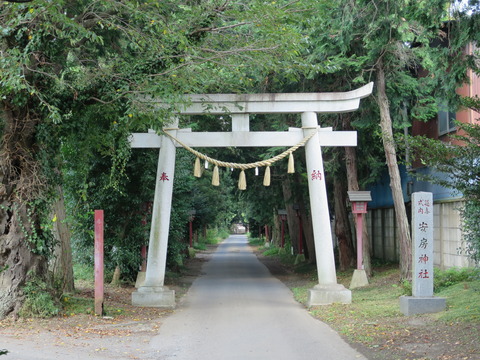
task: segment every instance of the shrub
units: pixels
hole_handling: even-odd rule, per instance
[[[266,250],[263,253],[264,256],[274,256],[278,255],[280,249],[272,245],[270,245],[270,247]]]
[[[264,245],[264,241],[265,242],[263,238],[249,238],[249,244],[253,246],[260,246]]]
[[[408,296],[412,296],[412,282],[407,280],[404,280],[402,283],[402,295]]]
[[[25,296],[25,300],[20,312],[20,316],[25,317],[34,317],[45,318],[54,316],[58,314],[60,309],[58,304],[55,300],[54,291],[42,280],[36,276],[31,276],[23,289]]]
[[[81,263],[77,263],[73,265],[74,276],[75,280],[92,281],[94,281],[94,269],[93,265],[89,265]]]
[[[228,231],[224,229],[219,229],[216,227],[208,229],[207,230],[206,236],[204,239],[203,236],[200,240],[201,243],[210,244],[216,244],[227,238],[230,235]]]
[[[480,268],[451,268],[446,270],[442,270],[435,268],[434,271],[434,292],[437,292],[444,288],[454,285],[458,283],[467,281],[471,281],[480,277]]]
[[[193,246],[195,250],[206,250],[206,245],[203,243],[194,242]]]

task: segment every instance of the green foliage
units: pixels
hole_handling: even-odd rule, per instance
[[[48,215],[48,207],[49,203],[40,199],[38,200],[27,204],[25,214],[25,221],[23,221],[18,206],[14,204],[13,208],[16,213],[19,220],[19,226],[31,251],[36,254],[47,256],[49,255],[54,245],[52,232],[53,224],[56,219],[50,219]],[[35,217],[39,218],[41,223],[39,226],[36,224]]]
[[[228,230],[221,228],[214,227],[214,228],[207,229],[206,237],[200,237],[199,241],[200,243],[209,244],[217,244],[228,237],[231,234],[229,234]]]
[[[15,202],[11,208],[7,208],[3,205],[0,206],[0,209],[13,212],[18,220],[18,226],[27,243],[30,250],[34,253],[39,255],[48,256],[50,253],[54,245],[54,241],[52,233],[53,224],[56,220],[56,217],[51,218],[47,210],[51,204],[52,200],[39,199],[29,202],[24,207]],[[0,272],[4,271],[5,269],[0,269]]]
[[[104,231],[105,251],[105,264],[107,272],[111,272],[119,264],[126,279],[134,279],[140,263],[140,247],[148,242],[148,228],[149,214],[147,204],[151,201],[154,190],[155,170],[155,152],[135,152],[126,166],[125,171],[127,176],[117,185],[117,191],[110,187],[109,173],[111,158],[105,157],[93,157],[84,165],[82,170],[78,171],[75,167],[71,170],[66,167],[65,176],[65,192],[69,211],[72,216],[73,246],[74,257],[78,262],[93,265],[93,209],[104,209],[105,227]],[[70,153],[66,151],[66,156],[74,156],[74,152]],[[81,165],[73,161],[67,164]]]
[[[279,253],[279,248],[278,248],[272,244],[262,253],[265,256],[277,256]]]
[[[184,104],[183,93],[239,92],[252,87],[254,73],[259,74],[280,69],[298,57],[302,36],[297,24],[305,5],[281,0],[265,4],[262,0],[220,3],[216,1],[197,2],[185,1],[168,2],[134,1],[59,1],[40,0],[26,3],[5,2],[0,8],[0,40],[2,51],[0,62],[0,102],[22,129],[34,129],[26,150],[40,163],[43,187],[39,190],[27,187],[37,179],[35,172],[21,184],[26,184],[27,200],[53,200],[51,188],[64,183],[76,261],[92,262],[92,211],[99,208],[105,210],[106,269],[121,265],[123,273],[131,277],[138,267],[140,249],[148,240],[149,219],[143,224],[144,204],[152,201],[157,151],[130,150],[126,137],[133,131],[160,130],[175,109]],[[185,251],[185,231],[190,209],[195,208],[199,213],[196,228],[206,225],[228,227],[236,211],[231,209],[230,188],[198,192],[187,172],[189,158],[177,159],[173,209],[170,232],[169,264],[177,263]],[[24,220],[25,231],[33,251],[46,256],[52,249],[48,220],[51,202],[46,206],[30,205],[33,215],[31,228]],[[150,99],[160,99],[169,105],[164,109]],[[5,158],[16,159],[22,156],[15,153]]]
[[[402,291],[403,289],[402,295],[408,296],[412,296],[412,282],[408,280],[404,280],[402,283]]]
[[[205,250],[207,249],[206,244],[198,242],[194,242],[193,247],[195,248],[193,249],[200,250]]]
[[[78,263],[78,262],[73,265],[74,278],[77,282],[78,280],[93,283],[94,279],[94,267],[83,263]]]
[[[61,297],[62,311],[66,316],[72,316],[78,314],[90,314],[88,315],[94,314],[94,299],[75,296],[71,294],[67,294]]]
[[[249,244],[253,246],[263,246],[265,241],[264,240],[263,238],[255,238],[257,237],[250,238],[249,236]]]
[[[468,282],[480,279],[480,269],[476,268],[452,268],[445,270],[441,270],[435,267],[434,276],[434,292],[438,293],[444,289],[457,284],[465,282]]]
[[[434,268],[434,282],[433,286],[434,293],[440,293],[445,289],[454,285],[465,282],[478,281],[480,278],[480,269],[476,268],[450,268],[446,270],[442,270],[438,268]],[[402,284],[403,295],[410,296],[412,295],[412,282],[405,279]]]
[[[478,220],[480,216],[480,201],[471,201],[469,198],[466,202],[464,207],[461,212],[463,227],[462,227],[464,243],[465,243],[464,249],[465,253],[471,257],[477,264],[480,264],[480,224]]]
[[[72,316],[80,314],[94,315],[94,306],[95,308],[94,300],[90,297],[84,297],[76,296],[72,294],[67,294],[61,297],[62,312],[64,316]],[[125,311],[122,309],[116,308],[109,306],[107,301],[105,304],[105,310],[104,308],[105,315],[114,316],[120,315]]]
[[[25,300],[20,311],[20,316],[25,317],[34,317],[45,318],[54,316],[58,314],[60,310],[59,304],[55,300],[55,293],[44,281],[37,276],[31,276],[24,286],[23,291],[25,295]]]
[[[426,119],[435,111],[434,92],[441,87],[441,93],[452,94],[465,73],[460,48],[469,38],[460,38],[460,33],[474,35],[473,26],[462,25],[470,32],[450,32],[449,38],[455,40],[447,50],[428,46],[439,37],[439,27],[447,16],[447,1],[436,0],[432,6],[408,1],[360,2],[355,7],[351,1],[312,1],[292,2],[285,0],[266,2],[260,0],[219,2],[215,1],[60,1],[40,0],[26,4],[2,3],[0,22],[0,41],[2,45],[0,64],[0,100],[3,106],[36,131],[31,144],[49,184],[64,183],[73,236],[74,251],[77,261],[92,262],[92,211],[97,208],[105,211],[106,266],[109,270],[120,264],[123,273],[133,278],[140,260],[140,247],[148,242],[149,214],[143,207],[153,200],[157,151],[130,150],[126,136],[133,131],[160,130],[176,108],[183,106],[182,94],[216,92],[248,92],[349,90],[368,81],[379,59],[383,59],[388,69],[388,89],[395,126],[399,130],[410,122],[404,115],[405,104],[409,105],[415,118]],[[185,254],[187,225],[192,208],[196,210],[194,228],[228,228],[233,219],[271,225],[274,210],[285,207],[280,180],[285,180],[284,170],[272,169],[272,187],[265,189],[258,179],[248,179],[249,191],[240,195],[234,190],[236,180],[228,170],[223,172],[220,188],[213,188],[209,183],[210,169],[202,179],[193,179],[191,173],[192,157],[178,150],[171,219],[168,266],[176,267]],[[369,150],[362,151],[364,183],[373,181],[381,163],[377,111],[372,101],[365,110],[352,121],[361,131],[360,143]],[[43,255],[52,249],[48,203],[30,205],[33,214],[31,230],[24,224],[32,249]],[[226,149],[218,154],[245,162],[267,157],[277,150],[245,151]],[[267,125],[264,117],[258,116],[253,128],[285,129],[299,124],[294,117],[277,118]],[[204,117],[195,125],[197,131],[218,127],[217,123]],[[418,78],[414,70],[421,65],[436,76]],[[43,201],[53,198],[47,190],[39,196],[30,196]],[[304,181],[295,191],[299,196],[307,192]],[[226,234],[206,236],[209,243]],[[168,107],[159,107],[152,99],[161,99]],[[297,162],[297,172],[306,168],[301,160]]]
[[[457,133],[450,136],[455,142],[454,144],[424,137],[415,137],[409,138],[409,143],[412,149],[413,159],[421,162],[434,170],[433,174],[425,174],[418,177],[422,180],[429,181],[458,191],[465,198],[465,205],[461,210],[462,228],[465,244],[464,250],[476,263],[480,262],[480,226],[478,220],[480,213],[480,183],[479,179],[480,139],[480,126],[476,124],[465,124],[457,122]],[[480,99],[468,98],[463,101],[474,110],[480,106]]]

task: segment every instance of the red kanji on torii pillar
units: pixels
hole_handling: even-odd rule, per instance
[[[160,148],[149,247],[146,276],[145,282],[132,296],[132,305],[170,308],[175,306],[174,292],[163,285],[164,281],[175,163],[175,149],[179,144],[172,137],[192,148],[199,147],[291,147],[300,143],[304,138],[309,137],[305,147],[309,189],[318,276],[319,283],[309,293],[308,306],[315,305],[351,302],[351,292],[342,285],[337,284],[329,213],[321,147],[326,146],[357,146],[356,131],[332,131],[332,128],[322,128],[318,126],[317,113],[335,113],[350,112],[358,109],[361,99],[371,94],[373,82],[358,89],[349,92],[329,93],[252,94],[218,94],[186,95],[183,108],[179,105],[178,115],[200,115],[204,114],[232,116],[232,132],[206,132],[196,133],[189,129],[177,129],[178,122],[175,118],[167,124],[170,137],[158,135],[153,131],[132,134],[131,141],[132,148]],[[250,132],[249,121],[249,114],[273,114],[275,113],[292,113],[301,114],[302,128],[292,128],[283,132]],[[162,106],[161,101],[145,100]]]

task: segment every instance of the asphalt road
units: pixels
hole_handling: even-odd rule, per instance
[[[234,235],[223,242],[202,270],[206,273],[194,282],[181,306],[169,317],[163,323],[158,334],[150,342],[149,359],[202,360],[293,360],[297,359],[334,360],[367,359],[347,345],[336,333],[323,323],[311,317],[305,309],[293,300],[293,295],[285,285],[271,275],[265,266],[261,264],[248,246],[246,236]]]

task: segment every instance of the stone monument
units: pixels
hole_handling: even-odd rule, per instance
[[[446,298],[433,297],[433,279],[434,275],[433,262],[433,198],[432,193],[424,192],[417,192],[412,194],[412,279],[412,296],[400,296],[400,310],[406,316],[418,314],[439,312],[446,308]]]

